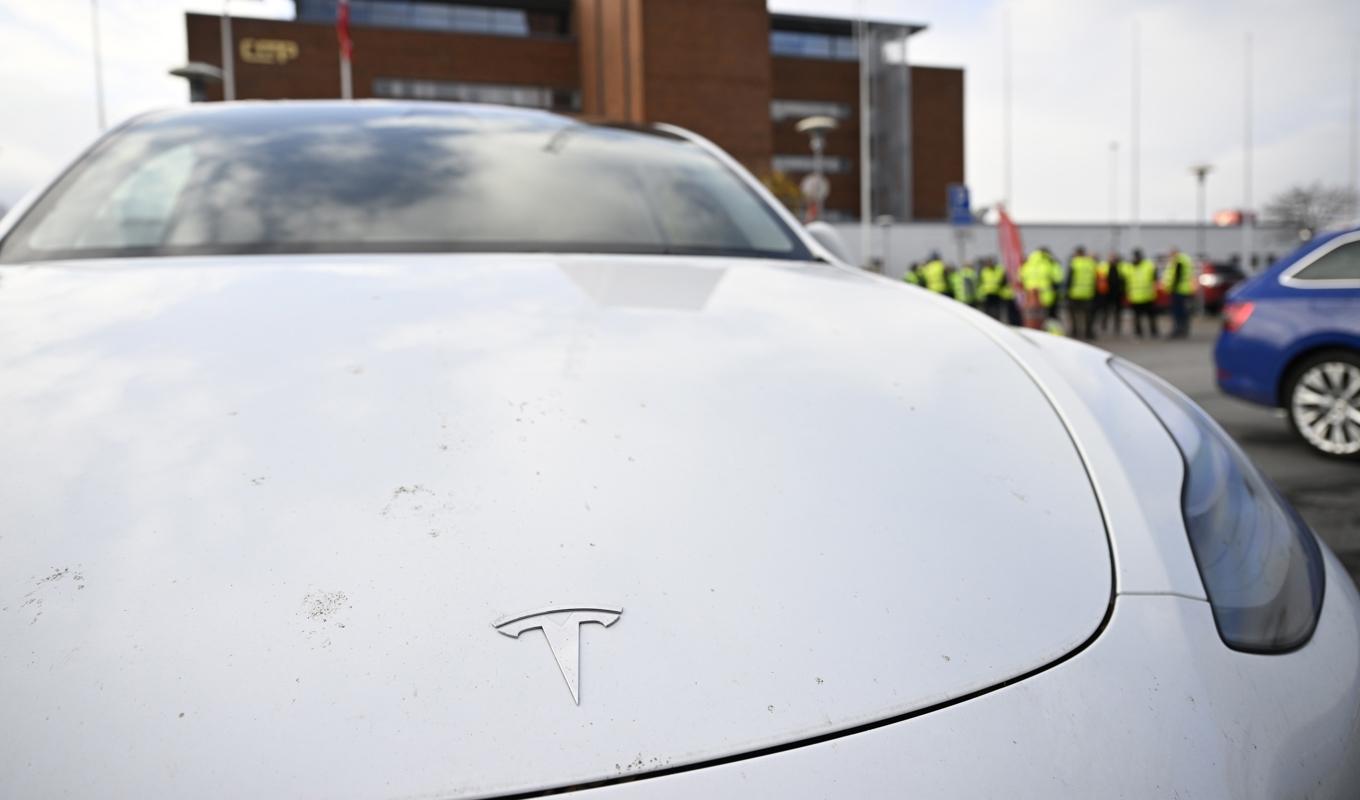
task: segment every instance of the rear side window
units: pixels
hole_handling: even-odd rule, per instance
[[[1360,280],[1360,241],[1345,244],[1332,250],[1291,276],[1295,280],[1305,281],[1324,280]]]

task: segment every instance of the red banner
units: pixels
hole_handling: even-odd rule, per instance
[[[1001,259],[1004,266],[1025,326],[1032,328],[1042,328],[1045,314],[1043,305],[1035,294],[1024,289],[1019,270],[1024,260],[1024,253],[1018,228],[1013,222],[1002,206],[998,211],[999,218],[997,227]]]
[[[1005,266],[1009,281],[1019,294],[1021,286],[1019,270],[1024,258],[1022,245],[1018,228],[1014,224],[1004,208],[998,208],[999,219],[997,228],[998,232],[999,246],[1002,262]]]
[[[350,10],[348,0],[340,0],[337,7],[337,15],[336,28],[339,45],[342,57],[346,60],[351,60],[353,48],[349,27],[350,19]]]

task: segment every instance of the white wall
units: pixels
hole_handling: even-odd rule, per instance
[[[1025,251],[1044,245],[1064,261],[1077,245],[1084,245],[1088,251],[1103,253],[1115,248],[1125,255],[1137,243],[1149,256],[1167,252],[1174,246],[1191,253],[1196,252],[1197,230],[1193,224],[1145,224],[1141,226],[1136,241],[1129,226],[1112,227],[1104,224],[1019,224],[1022,245]],[[886,275],[900,278],[909,262],[924,261],[933,249],[950,263],[958,262],[960,249],[958,232],[947,223],[923,222],[896,224],[886,229]],[[1207,226],[1205,230],[1205,256],[1212,260],[1227,260],[1242,253],[1243,229]],[[996,226],[976,224],[962,229],[963,258],[968,260],[986,256],[999,257]],[[1254,250],[1263,261],[1269,253],[1280,257],[1297,246],[1298,241],[1292,234],[1275,227],[1257,227],[1253,232]],[[841,235],[854,263],[865,263],[860,256],[860,229],[858,223],[839,223],[834,226]],[[883,257],[885,244],[885,228],[873,227],[871,239],[871,257]]]

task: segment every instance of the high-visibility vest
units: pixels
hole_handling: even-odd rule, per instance
[[[1125,262],[1120,263],[1120,267],[1125,279],[1126,296],[1130,304],[1138,304],[1155,302],[1157,294],[1157,273],[1155,263],[1150,259],[1145,258],[1136,265]]]
[[[1192,259],[1184,253],[1179,253],[1168,266],[1163,274],[1161,285],[1168,292],[1183,295],[1192,295],[1195,291],[1195,267]]]
[[[1020,271],[1020,278],[1022,286],[1026,291],[1033,291],[1038,293],[1041,304],[1046,307],[1052,306],[1056,298],[1053,288],[1053,280],[1054,272],[1051,260],[1040,251],[1033,251],[1022,265]]]
[[[914,285],[919,285],[921,281],[919,274],[915,269],[908,267],[903,277],[904,282]]]
[[[980,271],[979,296],[985,298],[996,296],[1001,296],[1003,290],[1008,288],[1006,284],[1006,272],[1004,264],[991,264],[983,267]]]
[[[921,274],[927,289],[940,293],[947,293],[949,289],[946,274],[946,267],[942,260],[936,259],[924,265],[921,269]]]
[[[1068,295],[1070,299],[1080,301],[1090,300],[1094,298],[1096,291],[1096,262],[1088,256],[1075,256],[1069,265],[1070,273],[1070,283],[1068,287]]]
[[[1096,266],[1096,273],[1097,293],[1100,295],[1105,295],[1109,293],[1109,282],[1108,278],[1110,271],[1110,265],[1108,261],[1101,260]]]
[[[951,276],[952,291],[955,299],[966,304],[972,304],[974,300],[974,288],[976,284],[976,273],[972,267],[964,266],[955,271]]]

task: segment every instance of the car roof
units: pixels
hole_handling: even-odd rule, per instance
[[[542,109],[490,104],[440,101],[364,99],[351,101],[331,100],[259,100],[224,103],[199,103],[152,111],[129,119],[123,126],[199,121],[211,124],[295,124],[308,121],[365,121],[406,117],[435,117],[512,123],[518,120],[540,126],[556,126],[587,125],[635,130],[669,138],[683,138],[657,127],[588,116],[570,116]]]

